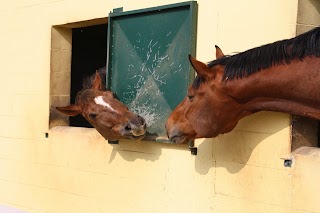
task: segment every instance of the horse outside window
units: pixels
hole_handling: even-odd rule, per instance
[[[232,131],[240,119],[261,110],[283,112],[320,120],[320,27],[291,39],[279,41],[259,47],[231,56],[225,56],[220,48],[216,46],[216,59],[206,64],[201,62],[190,56],[190,62],[198,74],[193,83],[188,89],[187,97],[174,109],[167,121],[166,128],[169,139],[176,143],[187,143],[190,139],[215,137],[221,134]]]

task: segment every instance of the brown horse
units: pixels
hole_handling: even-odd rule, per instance
[[[146,123],[144,118],[129,111],[127,107],[117,99],[111,91],[104,90],[106,84],[100,79],[105,77],[106,69],[101,67],[96,73],[96,74],[86,79],[83,84],[83,88],[77,95],[75,104],[64,107],[56,107],[57,110],[62,113],[69,116],[75,116],[80,113],[105,139],[114,141],[123,138],[139,139],[143,138],[146,131]]]
[[[241,118],[262,110],[283,112],[308,117],[314,119],[320,119],[320,28],[316,28],[306,33],[291,39],[279,41],[259,47],[231,56],[225,56],[220,48],[216,46],[216,60],[205,64],[189,56],[190,61],[197,73],[197,77],[188,89],[187,96],[174,110],[167,121],[166,128],[169,139],[176,143],[186,143],[189,139],[214,137],[232,131]]]

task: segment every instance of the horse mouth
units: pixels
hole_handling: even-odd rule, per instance
[[[145,136],[145,131],[133,132],[135,131],[128,133],[123,136],[126,138],[128,138],[134,140],[140,140],[144,138]]]
[[[135,140],[140,140],[145,137],[146,131],[146,124],[140,126],[139,127],[135,127],[131,129],[130,126],[126,126],[124,132],[123,132],[124,137],[125,137]]]
[[[144,138],[145,136],[145,134],[140,135],[136,135],[130,134],[132,135],[128,135],[129,138],[135,140],[140,140]]]
[[[172,136],[170,139],[169,137],[170,141],[171,141],[176,144],[185,144],[189,142],[187,141],[189,141],[187,136],[185,135],[176,135]]]

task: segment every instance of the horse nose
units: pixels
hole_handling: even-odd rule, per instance
[[[144,118],[138,115],[137,116],[133,118],[127,123],[125,127],[125,131],[134,135],[137,136],[145,134],[146,130],[146,123]]]
[[[167,136],[169,140],[173,142],[171,139],[174,137],[174,133],[171,133],[173,132],[169,130],[168,125],[166,122],[165,127]]]
[[[170,136],[168,126],[167,128],[167,124],[166,122],[165,127],[166,133],[169,140],[170,140]]]
[[[172,140],[175,138],[176,134],[168,131],[167,129],[167,136],[170,141],[175,143],[176,142]]]
[[[129,121],[126,127],[128,130],[131,129],[133,129],[140,126],[145,126],[146,124],[145,119],[142,117],[138,115],[136,116],[129,120]]]
[[[168,139],[171,141],[171,138],[176,134],[173,132],[176,132],[172,129],[174,129],[171,124],[170,126],[168,120],[165,125],[165,128]]]
[[[174,143],[177,143],[178,137],[178,135],[176,134],[171,134],[167,133],[168,137],[169,140]]]
[[[171,126],[170,126],[171,128],[168,127],[168,124],[166,124],[165,127],[168,139],[172,142],[178,144],[182,143],[181,142],[181,138],[182,140],[183,138],[180,132],[178,132],[180,131],[176,129]]]
[[[137,116],[139,121],[140,119],[140,122],[142,126],[146,126],[146,122],[144,118],[138,115]]]

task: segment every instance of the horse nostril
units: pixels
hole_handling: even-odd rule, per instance
[[[141,124],[142,125],[146,125],[145,119],[142,117],[138,115],[138,119],[140,120]]]
[[[132,129],[130,123],[126,125],[125,128],[126,131],[131,131]]]

